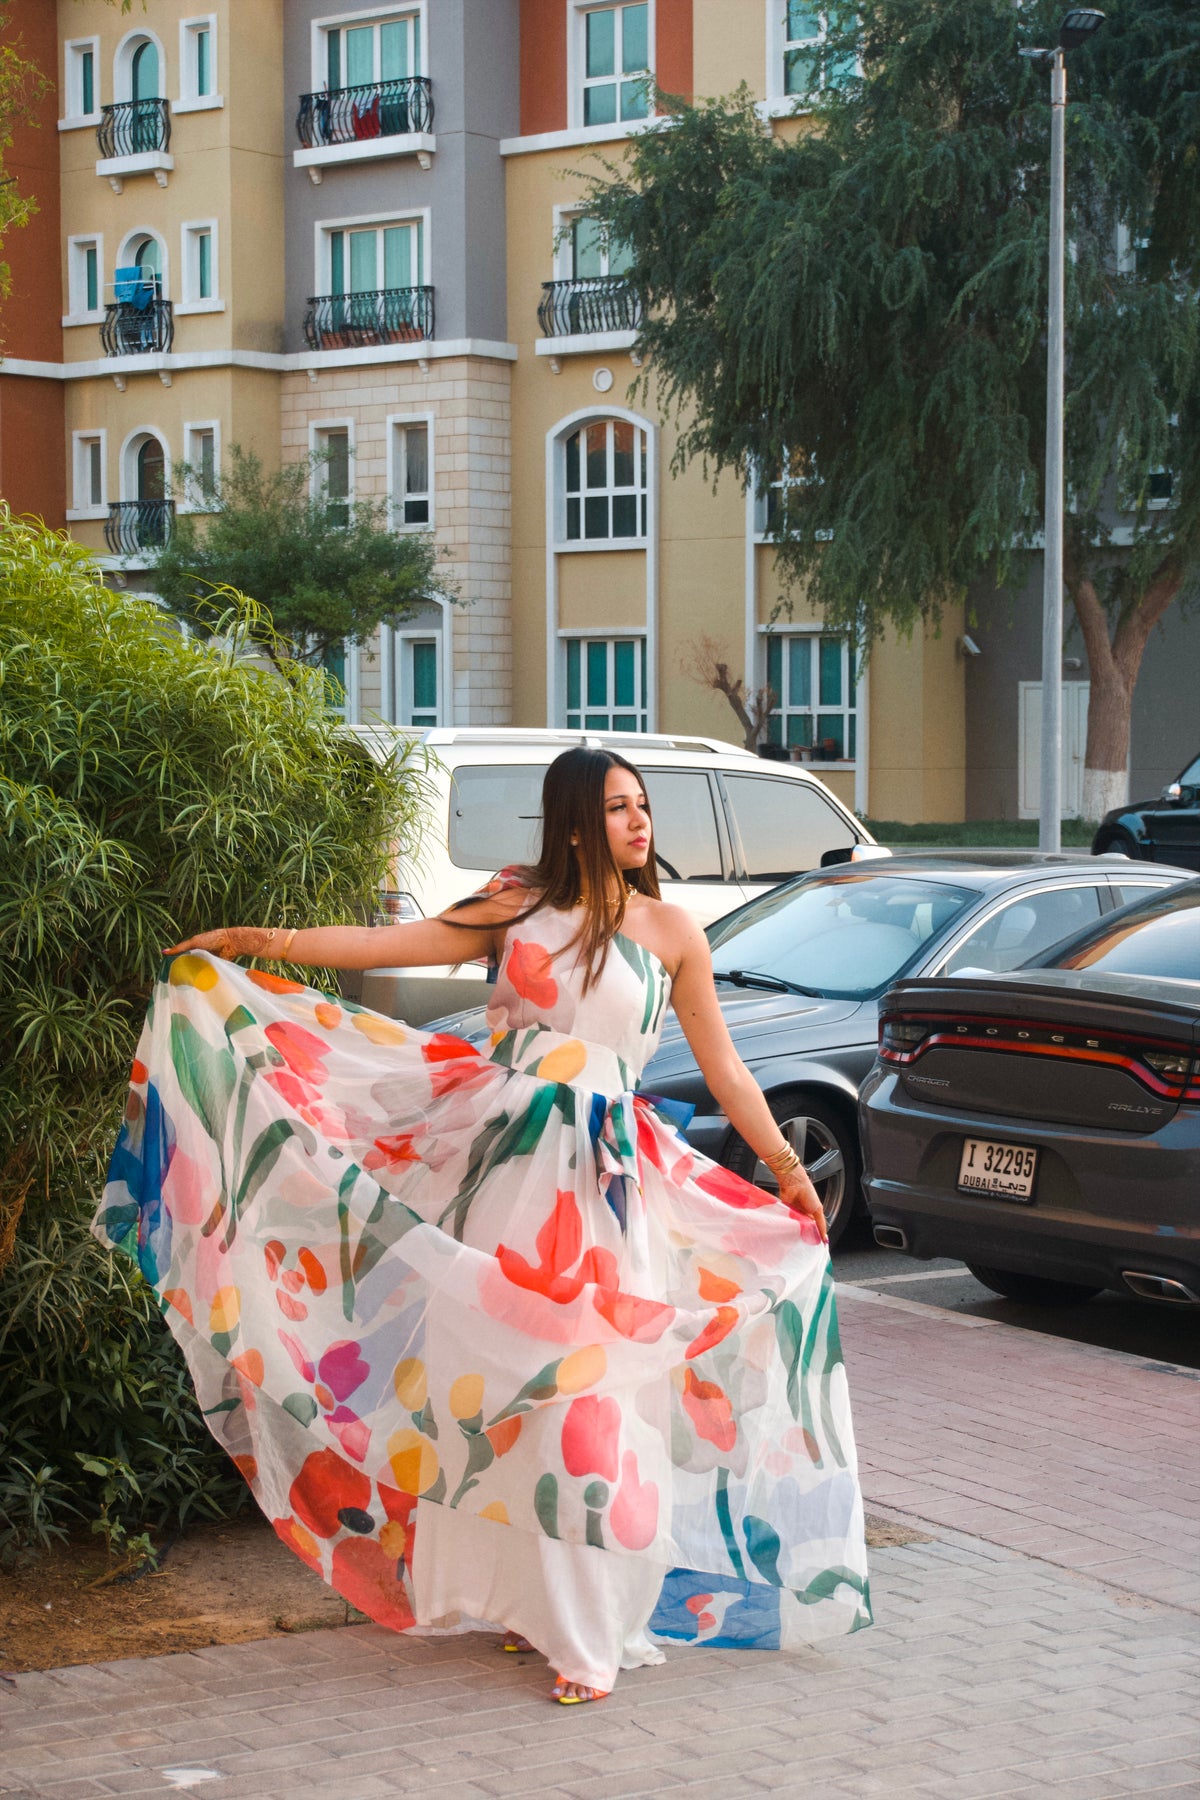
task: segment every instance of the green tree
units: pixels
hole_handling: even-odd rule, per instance
[[[208,1437],[154,1296],[131,1265],[102,1249],[87,1230],[117,1129],[142,1016],[163,946],[224,920],[345,924],[367,911],[397,848],[414,849],[423,801],[419,754],[374,761],[331,715],[326,677],[293,662],[282,679],[209,642],[186,639],[153,602],[105,588],[93,560],[66,536],[10,517],[0,504],[0,1540],[43,1536],[74,1509],[136,1523],[231,1499],[224,1458]],[[255,624],[250,607],[227,595],[226,641]]]
[[[861,0],[831,23],[830,54],[858,52],[862,76],[816,102],[811,123],[786,142],[764,130],[749,96],[674,110],[671,128],[637,137],[625,165],[597,180],[588,207],[629,247],[646,317],[640,344],[650,380],[680,422],[677,465],[699,456],[714,470],[791,472],[778,544],[781,567],[838,624],[873,638],[890,622],[905,630],[970,593],[973,606],[1027,572],[1043,518],[1049,107],[1045,69],[1019,57],[1020,47],[1056,43],[1061,6],[1042,0]],[[1191,0],[1109,0],[1107,24],[1089,47],[1071,55],[1068,124],[1067,588],[1084,638],[1091,681],[1084,806],[1093,818],[1124,796],[1132,694],[1149,634],[1171,606],[1195,593],[1200,559],[1200,11]]]
[[[10,8],[0,5],[0,247],[11,230],[26,223],[36,210],[36,198],[21,193],[14,178],[4,171],[5,154],[12,149],[18,126],[36,124],[36,107],[50,84],[23,54],[19,35],[14,33]],[[0,261],[0,300],[8,295],[12,283],[7,262]]]
[[[429,534],[398,534],[389,527],[383,501],[351,501],[329,497],[331,455],[320,452],[303,462],[268,471],[257,456],[234,445],[228,470],[208,476],[182,463],[175,472],[176,492],[194,494],[204,511],[179,513],[171,536],[150,555],[158,593],[174,612],[204,629],[212,622],[212,591],[232,588],[251,597],[263,611],[251,628],[260,647],[272,660],[323,663],[344,644],[367,641],[381,623],[398,624],[426,599],[448,596],[447,583],[437,574],[435,545]]]

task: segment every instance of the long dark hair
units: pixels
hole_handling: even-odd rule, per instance
[[[584,969],[584,992],[602,972],[613,935],[620,931],[631,891],[656,899],[661,897],[655,862],[652,817],[649,852],[643,868],[622,872],[611,851],[605,821],[605,786],[609,769],[620,768],[632,775],[646,795],[646,786],[638,768],[615,751],[581,745],[561,753],[547,768],[542,791],[542,831],[538,861],[512,871],[537,897],[530,907],[513,918],[515,924],[544,909],[569,910],[582,903],[580,926],[567,947],[577,946]],[[477,904],[477,898],[458,905]]]

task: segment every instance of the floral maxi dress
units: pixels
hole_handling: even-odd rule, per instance
[[[566,1678],[609,1689],[619,1668],[659,1659],[663,1643],[789,1649],[870,1623],[861,1502],[828,1255],[811,1224],[689,1147],[670,1108],[634,1086],[657,1043],[671,983],[661,962],[622,934],[586,995],[571,943],[576,919],[547,909],[509,927],[483,1045],[411,1028],[279,976],[188,951],[170,960],[153,996],[95,1232],[136,1258],[187,1358],[204,1415],[284,1543],[366,1615],[396,1630],[505,1627],[527,1634]]]

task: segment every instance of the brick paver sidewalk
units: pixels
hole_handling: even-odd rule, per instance
[[[794,1792],[812,1800],[909,1795],[951,1800],[1020,1795],[1026,1800],[1109,1800],[1132,1795],[1200,1796],[1200,1632],[1195,1545],[1200,1385],[1180,1371],[854,1290],[842,1310],[866,1491],[871,1505],[926,1524],[922,1538],[873,1553],[874,1630],[799,1657],[675,1651],[663,1667],[629,1675],[603,1706],[552,1708],[542,1659],[501,1657],[485,1639],[407,1640],[370,1626],[178,1655],[25,1675],[1,1697],[0,1794],[25,1800],[80,1800],[192,1792],[222,1800],[375,1800],[375,1796],[436,1794],[445,1800],[531,1795],[540,1800],[610,1800],[662,1794],[689,1800]]]

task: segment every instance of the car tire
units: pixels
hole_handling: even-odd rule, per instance
[[[980,1265],[967,1263],[968,1272],[980,1283],[1003,1297],[1024,1305],[1057,1307],[1085,1303],[1104,1291],[1099,1287],[1073,1283]]]
[[[841,1238],[860,1202],[861,1159],[856,1135],[839,1109],[806,1090],[791,1090],[768,1097],[772,1115],[812,1176],[825,1212],[830,1248]],[[777,1192],[775,1177],[740,1138],[734,1138],[723,1160],[732,1171],[768,1192]]]
[[[1116,829],[1097,834],[1092,847],[1092,854],[1099,855],[1111,852],[1121,853],[1133,860],[1144,860],[1142,849],[1127,831]]]

